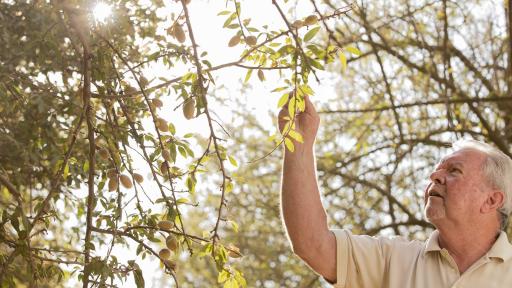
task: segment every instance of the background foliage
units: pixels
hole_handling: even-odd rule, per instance
[[[290,127],[285,135],[275,135],[276,127],[262,124],[277,114],[274,106],[268,115],[255,115],[243,108],[247,99],[221,96],[216,87],[217,71],[234,67],[240,68],[244,94],[263,81],[276,81],[275,106],[283,106],[291,92],[290,121],[303,106],[302,94],[312,94],[327,82],[335,84],[335,94],[313,96],[323,119],[316,146],[319,183],[332,226],[349,228],[355,233],[401,235],[424,240],[431,228],[422,216],[422,192],[429,172],[452,140],[468,136],[491,143],[511,156],[512,71],[508,1],[361,1],[310,1],[309,9],[321,21],[304,26],[296,21],[309,15],[295,15],[295,2],[272,2],[278,28],[253,26],[251,11],[244,11],[244,2],[226,1],[226,9],[216,16],[225,19],[223,30],[233,34],[225,50],[243,47],[237,61],[219,64],[204,51],[193,33],[203,25],[184,1],[105,1],[114,6],[113,22],[100,23],[92,16],[93,1],[0,1],[0,212],[0,282],[3,287],[66,287],[74,283],[84,287],[143,286],[149,277],[145,262],[160,262],[160,270],[170,275],[153,281],[154,286],[211,287],[314,287],[326,284],[292,255],[279,216],[279,188],[281,149],[273,150],[278,145],[291,149],[302,138]],[[168,236],[174,234],[180,245],[166,262],[159,252]],[[227,123],[211,109],[217,101],[232,109],[233,120]],[[206,136],[192,134],[184,119],[197,118],[207,130]],[[146,70],[159,64],[167,72],[146,78]],[[172,12],[169,16],[158,12],[164,6]],[[168,228],[159,221],[171,221]]]

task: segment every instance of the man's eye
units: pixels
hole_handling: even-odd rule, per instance
[[[452,168],[451,167],[450,172],[461,172],[461,170],[457,168]]]

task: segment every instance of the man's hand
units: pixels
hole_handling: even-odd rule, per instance
[[[298,113],[295,117],[295,130],[302,135],[304,140],[304,144],[296,143],[296,145],[303,145],[308,148],[312,147],[314,143],[318,129],[320,120],[319,116],[313,104],[309,99],[308,95],[304,95],[305,107],[305,111]],[[289,120],[285,120],[285,116],[289,118],[288,112],[288,108],[289,102],[280,110],[278,117],[279,130],[281,131],[281,134],[288,132],[283,130],[285,125]],[[292,96],[288,101],[296,101]]]

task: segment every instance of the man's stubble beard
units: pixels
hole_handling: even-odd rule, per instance
[[[446,210],[441,207],[433,207],[434,203],[429,203],[428,199],[427,202],[424,207],[424,215],[427,221],[431,223],[431,224],[435,224],[436,220],[443,219],[446,215]]]

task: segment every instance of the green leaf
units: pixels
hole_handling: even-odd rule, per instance
[[[231,24],[226,27],[226,28],[231,29],[236,29],[240,27],[240,25],[235,23],[233,24]]]
[[[194,153],[193,150],[190,149],[188,145],[184,145],[183,147],[186,151],[189,156],[194,157]]]
[[[191,72],[190,72],[186,73],[186,74],[182,76],[181,81],[181,82],[185,82],[194,78],[195,78],[194,75],[195,77],[195,73]]]
[[[232,157],[233,156],[228,155],[228,158],[230,162],[234,167],[238,167],[237,161]]]
[[[184,197],[177,199],[176,202],[178,204],[184,204],[189,202],[189,199],[187,198],[182,198]]]
[[[292,138],[296,140],[296,141],[300,143],[304,143],[303,138],[301,134],[294,130],[290,130],[288,135]]]
[[[239,225],[234,221],[228,221],[231,225],[234,232],[237,233],[238,233],[239,229]]]
[[[149,61],[147,62],[155,60],[160,56],[160,52],[158,51],[156,52],[155,52],[151,54],[147,57],[147,61]]]
[[[310,65],[319,70],[324,70],[324,68],[322,64],[321,64],[317,61],[311,58],[308,58],[308,61]]]
[[[89,170],[89,162],[90,161],[86,160],[83,165],[83,169],[84,173],[87,173]]]
[[[240,286],[245,288],[247,286],[245,278],[244,279],[243,275],[240,271],[236,271],[235,269],[235,278]]]
[[[147,237],[148,240],[154,243],[160,243],[161,241],[160,239],[155,237],[154,234],[149,234]]]
[[[228,193],[232,191],[233,190],[233,186],[232,182],[228,180],[226,185],[225,188],[225,192]]]
[[[342,72],[346,71],[347,65],[347,59],[344,53],[342,52],[344,51],[340,51],[339,56],[339,57],[341,64]]]
[[[285,117],[285,120],[289,120],[285,123],[285,125],[282,130],[282,134],[281,132],[282,135],[286,134],[286,133],[289,129],[292,122],[290,121],[289,117]]]
[[[88,247],[89,249],[94,251],[96,249],[94,244],[92,242],[88,242],[90,243],[87,243],[84,245],[86,249]]]
[[[181,147],[183,146],[178,146],[178,150],[181,155],[185,158],[187,158],[187,154],[185,148]]]
[[[186,180],[186,184],[187,188],[191,194],[194,194],[195,192],[195,185],[196,183],[192,176],[191,178],[189,175]]]
[[[290,100],[288,106],[289,117],[292,119],[293,119],[296,111],[296,100],[297,99],[293,98],[291,99]]]
[[[353,46],[348,46],[344,48],[344,49],[354,55],[359,56],[363,53],[357,48]]]
[[[244,83],[247,83],[250,78],[252,74],[252,71],[254,70],[250,69],[249,69],[246,74],[244,81]]]
[[[227,261],[227,252],[224,246],[222,245],[218,245],[218,249],[216,250],[218,254],[220,260],[224,263]]]
[[[282,87],[278,87],[272,90],[271,92],[279,92],[284,90],[288,88],[288,86],[284,86]]]
[[[226,20],[223,25],[223,28],[226,28],[236,17],[236,13],[233,12]]]
[[[235,1],[236,12],[239,16],[241,13],[241,7],[240,2]]]
[[[277,52],[278,55],[282,55],[282,56],[293,53],[294,52],[296,48],[293,45],[289,44],[281,47]]]
[[[172,162],[175,163],[176,161],[177,154],[176,145],[173,143],[171,143],[169,147],[169,150]]]
[[[308,45],[307,44],[307,49],[311,51],[317,58],[322,58],[324,57],[326,52],[325,49],[321,48],[318,45],[312,44]]]
[[[134,280],[136,284],[137,288],[144,288],[145,286],[145,282],[143,277],[142,270],[138,267],[133,271],[134,279]]]
[[[173,135],[175,135],[176,131],[174,124],[173,124],[169,122],[168,126],[169,130],[169,132]]]
[[[228,279],[226,282],[225,282],[223,287],[226,288],[237,288],[239,287],[238,282],[233,278]]]
[[[69,174],[69,166],[67,162],[66,164],[63,171],[63,176],[64,180],[66,180]],[[86,172],[88,171],[83,171]]]
[[[288,100],[289,96],[289,93],[286,93],[282,95],[278,102],[278,108],[280,108],[284,106]]]
[[[305,94],[310,95],[314,95],[314,92],[310,86],[306,84],[304,84],[299,87],[299,90]]]
[[[294,145],[292,141],[288,138],[286,137],[284,140],[286,148],[291,152],[294,152]]]
[[[230,275],[228,271],[224,270],[222,270],[218,275],[218,283],[222,283],[226,281]]]
[[[319,26],[317,27],[316,27],[312,29],[305,34],[304,38],[303,38],[305,42],[307,42],[311,40],[318,32],[320,28]]]

